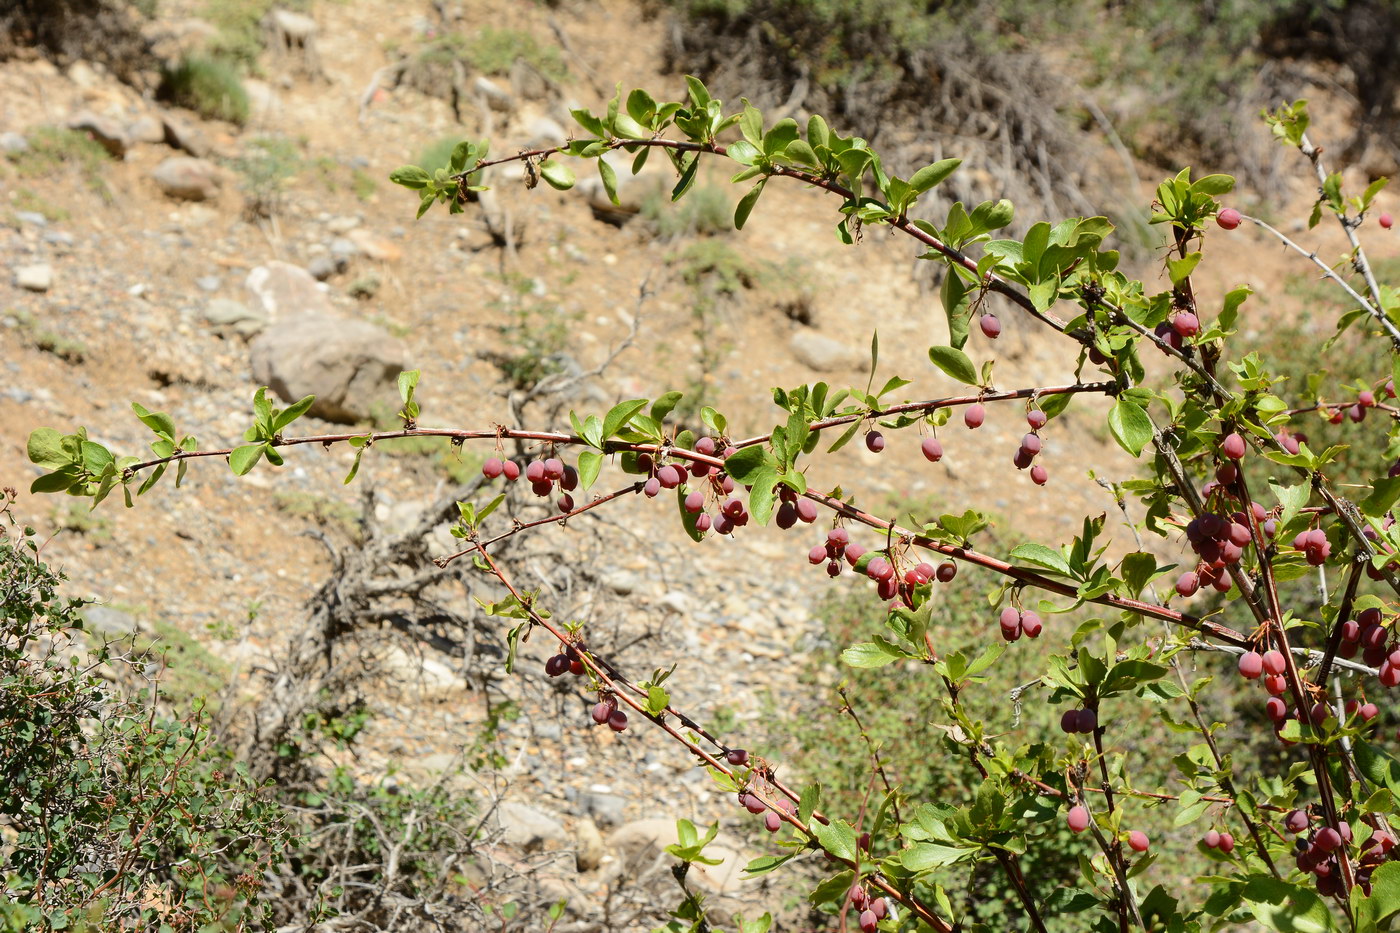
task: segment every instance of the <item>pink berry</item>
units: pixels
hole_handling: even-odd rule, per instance
[[[501,476],[504,471],[504,463],[498,458],[493,457],[486,460],[482,467],[482,473],[485,478],[492,479]]]
[[[521,468],[514,460],[505,460],[502,465],[503,467],[503,474],[506,480],[512,482],[516,481],[521,476]]]
[[[661,486],[660,481],[655,477],[651,477],[645,483],[643,489],[643,494],[649,498],[654,498],[659,494]]]
[[[750,758],[749,753],[744,749],[737,748],[731,749],[726,753],[726,759],[730,765],[738,767],[747,765]]]
[[[1043,427],[1047,422],[1048,418],[1044,411],[1039,409],[1032,409],[1027,412],[1027,423],[1033,430],[1037,431]]]
[[[817,565],[825,562],[828,558],[827,552],[824,546],[819,545],[811,547],[808,556],[809,563],[813,565]]]
[[[1217,830],[1211,829],[1205,833],[1202,841],[1208,848],[1215,849],[1220,845],[1220,834]]]
[[[1222,229],[1229,230],[1233,230],[1237,228],[1242,220],[1242,216],[1239,211],[1233,208],[1225,208],[1218,212],[1217,217],[1217,223]]]
[[[1040,464],[1035,464],[1030,471],[1030,477],[1033,483],[1039,486],[1044,486],[1048,481],[1048,472],[1044,466]]]
[[[1149,840],[1145,833],[1136,830],[1129,833],[1128,845],[1136,852],[1146,852],[1150,844]]]
[[[1262,665],[1264,670],[1271,674],[1278,675],[1282,675],[1286,668],[1286,664],[1284,656],[1277,650],[1270,649],[1263,654],[1262,661]]]
[[[1380,226],[1384,229],[1390,229],[1393,224],[1393,217],[1388,213],[1381,213],[1378,219]]]
[[[859,918],[859,926],[862,933],[874,933],[878,928],[878,919],[873,910],[867,908],[860,913]]]
[[[771,833],[776,833],[782,826],[782,819],[775,811],[770,811],[765,815],[764,824],[766,830]]]
[[[684,501],[684,507],[688,513],[698,513],[703,509],[704,503],[704,494],[700,491],[694,491],[689,493]]]
[[[1227,457],[1233,460],[1239,460],[1245,455],[1246,449],[1246,445],[1244,439],[1237,433],[1231,433],[1224,438],[1221,445],[1221,451]]]
[[[1002,327],[998,318],[994,314],[986,313],[979,318],[979,325],[983,334],[990,339],[996,339],[1001,333]]]
[[[1181,574],[1176,582],[1175,589],[1179,596],[1186,597],[1192,596],[1200,589],[1200,581],[1197,573],[1189,572]]]
[[[1042,621],[1035,612],[1028,610],[1022,613],[1021,620],[1021,630],[1027,637],[1033,639],[1038,637],[1042,630]]]
[[[1200,332],[1200,324],[1197,315],[1188,311],[1180,311],[1173,317],[1171,324],[1175,332],[1183,338],[1194,336]]]
[[[564,467],[561,459],[550,457],[543,462],[544,476],[552,481],[557,481],[562,479],[564,474]]]
[[[1239,673],[1247,679],[1256,679],[1261,676],[1264,667],[1261,655],[1254,651],[1249,651],[1239,657],[1238,666]]]
[[[938,462],[943,455],[943,449],[940,441],[935,437],[930,436],[924,439],[921,446],[922,452],[924,457],[931,462]]]
[[[1235,845],[1235,841],[1231,833],[1225,832],[1220,834],[1219,849],[1222,852],[1228,854],[1233,851]]]
[[[1087,809],[1080,805],[1076,805],[1069,810],[1067,819],[1069,828],[1076,834],[1085,830],[1089,826],[1090,818]]]
[[[985,420],[985,409],[983,405],[979,404],[973,404],[966,408],[964,414],[964,423],[970,429],[975,429],[981,426]]]

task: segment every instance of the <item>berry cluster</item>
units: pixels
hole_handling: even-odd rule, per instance
[[[1227,516],[1211,512],[1191,520],[1185,528],[1186,539],[1199,558],[1196,569],[1180,574],[1174,587],[1179,596],[1189,597],[1205,586],[1211,586],[1220,592],[1228,592],[1233,585],[1227,567],[1238,563],[1252,538],[1247,514],[1240,509]],[[1202,491],[1209,497],[1233,483],[1238,476],[1233,463],[1225,463],[1217,472],[1217,482]],[[1259,504],[1253,503],[1252,508],[1253,517],[1266,537],[1272,537],[1277,524]]]
[[[1374,606],[1359,613],[1356,619],[1342,622],[1338,652],[1341,657],[1351,659],[1360,651],[1364,664],[1379,667],[1379,680],[1384,687],[1392,688],[1400,684],[1400,646],[1391,641],[1391,630],[1385,626],[1381,611]]]
[[[1352,828],[1344,821],[1339,821],[1337,828],[1322,826],[1309,831],[1310,819],[1306,811],[1297,808],[1285,815],[1284,828],[1298,835],[1295,841],[1296,863],[1299,871],[1314,874],[1316,890],[1324,896],[1335,896],[1343,893],[1337,854],[1344,846],[1350,846],[1353,839]],[[1378,831],[1361,845],[1355,879],[1366,896],[1371,895],[1371,877],[1376,867],[1387,858],[1397,840],[1388,832]]]
[[[545,670],[548,676],[557,677],[570,672],[576,676],[584,675],[585,667],[576,648],[572,646],[566,646],[562,653],[552,656],[546,661]]]
[[[591,718],[599,725],[606,724],[615,732],[621,732],[625,730],[628,723],[628,718],[625,712],[619,708],[616,697],[610,694],[602,697],[598,703],[591,709]]]
[[[560,512],[569,513],[575,507],[571,492],[577,488],[579,477],[576,469],[555,457],[532,461],[525,467],[524,475],[536,496],[549,497],[557,484],[562,493],[558,501]],[[486,460],[482,467],[482,473],[485,478],[492,479],[503,476],[510,482],[516,481],[521,475],[521,468],[513,461],[493,457]]]
[[[1293,548],[1303,552],[1306,560],[1312,566],[1320,566],[1325,563],[1331,552],[1331,546],[1324,531],[1319,528],[1308,530],[1297,534],[1292,543]]]
[[[1205,832],[1202,842],[1208,848],[1217,850],[1225,854],[1232,852],[1235,845],[1234,837],[1228,832],[1222,832],[1212,829]]]
[[[1354,423],[1360,423],[1365,419],[1367,410],[1378,405],[1374,390],[1360,390],[1354,403],[1330,404],[1324,407],[1328,412],[1328,421],[1332,424],[1339,424],[1348,419]],[[1393,380],[1388,380],[1384,385],[1383,390],[1387,398],[1394,399],[1396,395]]]
[[[878,927],[878,922],[886,916],[887,906],[884,897],[872,897],[863,886],[857,885],[850,892],[849,899],[853,908],[860,912],[858,916],[858,923],[862,933],[873,933]]]
[[[771,833],[775,833],[782,827],[783,819],[778,810],[794,816],[797,812],[797,806],[787,798],[780,798],[771,805],[758,795],[748,791],[740,793],[739,801],[749,812],[754,814],[765,813],[764,823],[765,829]]]
[[[693,462],[688,469],[682,463],[658,464],[649,454],[638,456],[638,467],[651,475],[643,485],[643,494],[649,498],[655,498],[662,489],[675,489],[685,483],[687,472],[696,483],[690,485],[683,503],[687,512],[696,516],[695,527],[701,534],[713,530],[722,536],[748,524],[750,517],[743,501],[734,495],[739,485],[718,465]],[[796,494],[785,486],[780,491],[782,502],[775,517],[776,523],[783,528],[791,527],[797,514]],[[714,438],[700,437],[693,447],[698,454],[713,456],[722,449]],[[804,521],[815,521],[816,506],[809,502],[803,512],[811,516]],[[706,509],[707,497],[718,503],[717,514],[712,516]],[[736,447],[726,446],[719,455],[726,459],[738,451]]]
[[[1060,724],[1063,731],[1068,734],[1091,734],[1095,732],[1098,726],[1096,711],[1088,708],[1078,709],[1072,708],[1065,711],[1062,715]]]
[[[1027,422],[1031,429],[1030,433],[1025,434],[1018,449],[1013,457],[1013,463],[1018,470],[1024,470],[1029,467],[1031,480],[1037,485],[1045,485],[1048,480],[1048,472],[1042,464],[1033,464],[1035,457],[1043,451],[1043,443],[1039,432],[1048,419],[1045,413],[1038,409],[1031,409],[1027,414]]]
[[[1042,630],[1042,621],[1036,612],[1029,610],[1022,610],[1012,606],[1008,606],[1001,611],[999,618],[999,625],[1002,638],[1008,642],[1017,641],[1023,635],[1032,639],[1037,638]]]

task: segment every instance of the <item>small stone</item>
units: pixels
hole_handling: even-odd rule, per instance
[[[165,126],[157,116],[147,114],[126,125],[125,133],[130,143],[153,144],[162,144],[165,139]]]
[[[339,267],[335,259],[329,256],[318,256],[310,261],[306,270],[318,281],[325,281],[339,271]]]
[[[344,271],[359,254],[359,249],[351,240],[344,237],[338,237],[330,243],[330,255],[335,260],[338,271]]]
[[[485,98],[490,109],[500,112],[510,112],[514,107],[514,102],[511,94],[494,82],[483,76],[478,76],[475,80],[473,86],[474,91]]]
[[[594,821],[586,817],[579,821],[575,834],[575,850],[576,868],[580,873],[594,870],[601,866],[605,850],[604,841]]]
[[[266,328],[268,321],[267,315],[260,311],[254,311],[242,303],[231,299],[216,298],[210,301],[204,312],[205,319],[217,331],[231,331],[245,338],[251,338]]]
[[[195,157],[202,157],[210,152],[211,146],[201,131],[183,120],[167,114],[162,116],[162,123],[164,131],[164,142],[171,147],[184,151]]]
[[[75,243],[75,239],[73,235],[65,231],[48,231],[43,234],[42,240],[47,244],[65,249],[73,247]]]
[[[35,292],[46,292],[51,288],[53,280],[53,268],[48,262],[17,267],[15,273],[15,281],[18,287]]]
[[[590,792],[582,795],[581,803],[584,812],[595,818],[600,825],[614,826],[622,823],[626,806],[626,799],[616,794]]]
[[[377,236],[364,228],[358,228],[349,232],[347,237],[357,248],[362,253],[371,260],[383,262],[396,262],[401,258],[402,252],[398,246],[381,237]]]
[[[91,605],[83,608],[80,612],[87,630],[106,638],[119,639],[135,633],[137,629],[137,622],[130,614],[107,606]]]
[[[222,179],[216,166],[202,159],[178,156],[168,158],[161,162],[152,173],[152,178],[166,195],[180,200],[201,201],[216,198],[222,185]]]
[[[564,826],[556,819],[528,805],[512,801],[504,801],[496,808],[493,821],[502,832],[503,841],[526,852],[533,852],[564,847],[569,838]]]
[[[23,223],[42,228],[48,225],[48,220],[44,214],[32,211],[16,211],[14,217]]]
[[[114,120],[96,115],[88,111],[83,111],[73,116],[68,123],[68,129],[86,133],[116,159],[123,159],[130,143],[125,128]]]
[[[28,141],[22,134],[11,131],[0,133],[0,150],[8,154],[17,154],[27,151],[30,147]]]
[[[250,295],[263,309],[272,320],[302,313],[329,315],[334,312],[329,299],[318,285],[315,277],[304,268],[281,261],[273,260],[251,270],[245,281],[245,287]]]
[[[222,285],[222,278],[216,275],[200,276],[195,280],[197,287],[206,292],[216,292]]]
[[[798,330],[789,341],[789,348],[795,358],[810,369],[821,372],[841,371],[857,368],[865,363],[865,356],[844,343],[809,330]]]

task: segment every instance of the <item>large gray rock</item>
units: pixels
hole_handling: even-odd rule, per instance
[[[211,163],[201,159],[191,157],[178,156],[166,158],[158,165],[151,176],[166,195],[177,199],[193,201],[204,201],[216,198],[222,185],[222,178],[217,167]]]
[[[124,126],[116,120],[99,116],[89,111],[83,111],[73,116],[68,123],[69,129],[87,133],[112,156],[119,159],[123,158],[130,145],[130,140]]]
[[[613,793],[588,792],[583,795],[580,802],[584,812],[591,816],[600,824],[607,826],[614,826],[622,823],[627,801],[622,797]]]
[[[354,423],[398,409],[397,376],[405,367],[406,350],[400,341],[381,328],[367,322],[316,313],[303,313],[277,320],[249,346],[253,379],[269,387],[287,403],[313,393],[317,398],[309,413],[332,422]]]
[[[159,117],[148,113],[127,124],[125,133],[130,143],[153,144],[151,145],[164,143],[165,135],[164,125]]]
[[[202,131],[192,124],[170,114],[164,114],[161,119],[164,132],[164,142],[172,148],[185,151],[196,157],[208,155],[212,147]]]
[[[260,306],[273,319],[302,313],[333,314],[333,308],[327,295],[318,285],[314,276],[305,269],[289,263],[274,260],[250,270],[244,284],[255,305]]]
[[[863,353],[839,341],[808,330],[799,330],[790,338],[789,347],[794,357],[805,366],[819,372],[843,371],[858,368],[865,365],[867,358]]]

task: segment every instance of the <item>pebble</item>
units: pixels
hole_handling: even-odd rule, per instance
[[[53,281],[53,268],[48,262],[17,267],[15,271],[15,281],[18,286],[23,289],[36,292],[46,292],[51,288]]]

